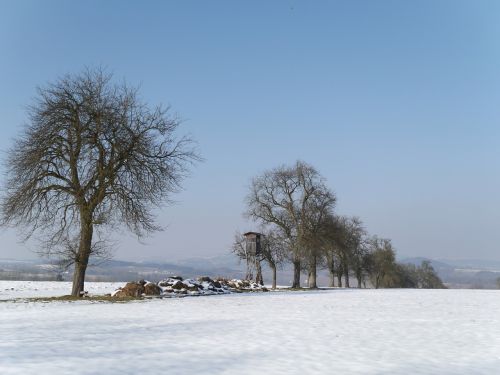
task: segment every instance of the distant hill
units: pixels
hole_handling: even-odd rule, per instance
[[[399,260],[400,263],[407,264],[412,264],[416,266],[417,266],[421,265],[423,261],[429,261],[435,270],[442,269],[454,269],[455,267],[443,261],[440,261],[422,257],[413,257],[411,258],[405,258],[401,260]]]
[[[447,259],[435,260],[426,258],[417,257],[413,258],[408,258],[400,260],[401,263],[420,265],[423,260],[428,260],[446,285],[451,288],[460,288],[493,289],[497,289],[497,280],[500,276],[500,261],[474,260],[475,259],[463,260],[451,260]]]
[[[454,259],[450,260],[442,260],[456,267],[462,268],[475,269],[495,271],[500,271],[500,261],[494,260],[489,260],[467,259]]]
[[[188,261],[167,263],[147,261],[141,262],[136,262],[117,260],[110,260],[105,262],[89,265],[87,272],[87,281],[126,281],[142,279],[147,279],[153,281],[157,281],[169,276],[180,275],[186,277],[209,276],[213,277],[222,275],[233,278],[242,278],[244,272],[241,268],[233,267],[229,264],[225,265],[220,265],[215,261]],[[55,265],[43,259],[18,261],[9,259],[0,259],[0,279],[15,280],[55,280],[62,277],[65,280],[69,280],[71,276],[71,270],[61,270]]]
[[[87,281],[127,281],[143,279],[158,281],[168,276],[179,275],[186,277],[208,276],[212,277],[221,276],[231,278],[243,278],[245,274],[245,264],[239,262],[235,256],[229,253],[211,257],[193,257],[169,262],[155,261],[147,261],[137,262],[117,260],[112,260],[88,266]],[[437,260],[420,257],[400,259],[401,263],[420,265],[424,260],[428,260],[446,285],[451,288],[497,288],[497,279],[500,275],[500,262],[496,261],[474,260]],[[0,259],[0,280],[55,280],[60,279],[70,281],[72,270],[60,270],[57,266],[44,259],[26,260]],[[278,283],[284,285],[290,285],[293,275],[292,268],[288,265],[278,271]],[[328,285],[328,274],[324,271],[320,271],[318,275],[319,285]],[[270,281],[270,273],[264,264],[264,278],[266,282]],[[351,285],[356,285],[355,279],[351,277]]]
[[[171,262],[174,264],[193,267],[202,269],[207,267],[211,269],[240,269],[244,268],[244,264],[240,262],[238,258],[230,253],[209,257],[193,257]]]

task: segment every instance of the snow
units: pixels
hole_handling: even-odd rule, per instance
[[[4,300],[16,298],[43,297],[59,296],[71,294],[71,282],[36,281],[0,281],[0,300]],[[85,290],[92,294],[104,294],[111,293],[126,283],[123,282],[85,282]]]
[[[339,289],[324,291],[229,294],[209,297],[157,299],[124,303],[82,302],[0,302],[0,374],[157,374],[161,373],[184,374],[394,374],[495,374],[500,366],[500,291],[474,290],[374,290]],[[39,293],[67,294],[69,288],[60,293],[61,283],[36,283],[28,284]],[[112,283],[104,283],[100,286],[89,283],[89,291],[111,292],[117,287]],[[1,281],[0,288],[2,294],[13,282]],[[10,293],[10,297],[29,293],[18,286],[18,291]]]

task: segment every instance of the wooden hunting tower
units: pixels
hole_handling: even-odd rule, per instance
[[[261,239],[262,235],[260,233],[254,232],[248,232],[244,234],[246,245],[246,250],[248,254],[251,254],[257,256],[261,254],[262,250]]]

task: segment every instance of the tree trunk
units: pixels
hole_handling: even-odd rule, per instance
[[[363,287],[362,286],[362,273],[361,271],[357,271],[356,274],[357,281],[358,287],[359,288]]]
[[[309,271],[308,284],[309,288],[312,289],[317,289],[317,262],[316,256],[313,256],[311,262]]]
[[[342,287],[343,286],[342,281],[342,276],[343,276],[340,266],[337,273],[338,287]]]
[[[264,285],[262,271],[262,269],[260,261],[257,258],[256,263],[256,277],[255,282],[260,285]]]
[[[277,285],[277,270],[275,265],[273,265],[271,266],[272,272],[272,289],[276,289]]]
[[[73,277],[72,291],[71,295],[77,297],[81,296],[82,291],[83,293],[84,287],[84,282],[85,278],[86,266],[81,262],[75,262],[75,266]]]
[[[293,262],[294,272],[294,276],[292,286],[292,288],[300,288],[300,274],[301,270],[300,268],[301,264],[300,260],[296,259]]]
[[[335,274],[334,261],[333,257],[332,257],[327,260],[328,264],[329,280],[329,287],[334,287],[335,285]]]
[[[80,297],[84,290],[85,275],[91,251],[93,231],[93,226],[91,216],[82,214],[81,217],[81,225],[79,247],[75,262],[75,266],[73,278],[72,292],[71,296]]]
[[[349,269],[346,261],[345,266],[345,284],[346,288],[349,288],[350,287],[349,280]]]

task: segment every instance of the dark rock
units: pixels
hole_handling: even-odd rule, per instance
[[[172,289],[178,290],[187,288],[187,286],[180,281],[175,282],[172,286],[171,284]]]
[[[157,285],[153,283],[148,283],[144,285],[144,294],[149,296],[156,295],[161,295],[162,291],[162,289]]]
[[[218,281],[213,281],[213,286],[217,288],[221,288],[222,286],[220,282]]]
[[[213,281],[210,277],[206,276],[202,276],[204,277],[200,277],[199,276],[198,281],[202,282],[206,282],[213,283]]]
[[[139,283],[135,282],[129,282],[122,288],[117,292],[116,292],[114,296],[119,297],[140,297],[144,292],[144,286]]]
[[[242,280],[240,284],[240,286],[244,288],[248,288],[251,287],[251,281],[247,280]]]

